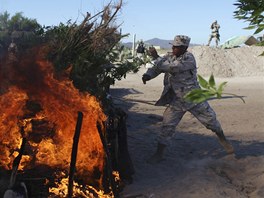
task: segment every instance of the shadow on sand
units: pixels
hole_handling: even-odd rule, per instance
[[[133,145],[129,149],[132,154],[134,153],[141,152],[135,150],[141,150],[142,153],[146,152],[147,155],[154,152],[156,145],[155,138],[157,133],[159,132],[162,120],[162,116],[156,114],[140,113],[133,111],[129,111],[133,106],[142,102],[135,102],[124,99],[125,96],[129,95],[138,94],[143,94],[135,89],[116,88],[118,89],[111,89],[110,93],[114,98],[118,98],[118,100],[113,99],[115,104],[120,107],[127,112],[128,116],[127,129],[128,127],[128,139],[129,145]],[[217,137],[210,133],[209,130],[208,135],[204,135],[197,133],[193,129],[193,127],[186,126],[185,130],[176,132],[171,144],[168,149],[168,157],[172,156],[176,158],[182,158],[186,160],[194,159],[198,159],[212,157],[218,159],[227,156],[225,152],[218,141]],[[240,141],[233,139],[228,139],[234,147],[235,151],[235,155],[237,159],[244,158],[250,156],[264,156],[264,142],[252,141],[248,142]],[[150,147],[145,145],[152,145]]]

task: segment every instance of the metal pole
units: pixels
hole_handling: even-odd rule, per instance
[[[136,34],[134,34],[133,37],[132,52],[132,55],[134,58],[135,54],[135,49],[136,45],[135,47],[136,39]]]

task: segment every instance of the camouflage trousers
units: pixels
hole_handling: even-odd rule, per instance
[[[213,38],[215,38],[215,42],[217,47],[220,40],[219,34],[212,34],[209,36],[208,43],[207,45],[209,46]]]
[[[206,128],[211,130],[216,133],[220,133],[222,130],[221,126],[219,122],[216,117],[216,115],[214,111],[207,102],[203,102],[187,110],[177,106],[172,105],[168,106],[164,112],[163,117],[163,121],[162,130],[158,136],[157,139],[158,142],[167,145],[169,144],[171,139],[175,133],[175,129],[186,112],[188,111],[198,119]]]

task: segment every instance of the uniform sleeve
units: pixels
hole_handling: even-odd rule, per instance
[[[189,70],[196,69],[196,62],[194,57],[191,53],[187,52],[181,57],[173,60],[171,59],[165,58],[155,61],[155,68],[160,72],[168,72],[173,74],[174,73],[180,73]]]
[[[171,73],[171,74],[184,72],[190,70],[196,69],[196,62],[194,56],[190,53],[188,52],[185,54],[180,58],[176,59],[173,60],[167,57],[161,57],[157,58],[153,63],[155,65],[151,68],[149,68],[145,74],[149,75],[151,78],[155,78],[157,76],[161,73],[165,73],[166,72]]]
[[[162,72],[158,66],[158,65],[161,60],[162,62],[164,58],[159,57],[154,61],[152,61],[153,66],[150,68],[149,67],[145,74],[151,76],[149,77],[154,78],[156,77],[160,74],[162,73]]]

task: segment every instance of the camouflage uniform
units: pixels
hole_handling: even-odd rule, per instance
[[[212,39],[215,38],[216,45],[217,47],[220,40],[220,36],[219,32],[220,26],[217,22],[218,21],[214,21],[211,25],[211,28],[212,32],[210,36],[209,37],[208,43],[207,45],[209,46]]]
[[[16,53],[18,52],[17,45],[12,41],[9,46],[8,48],[8,52],[11,53],[17,54]]]
[[[8,59],[9,63],[15,63],[19,60],[17,60],[18,50],[17,45],[13,42],[15,41],[12,41],[9,46],[8,49]]]
[[[200,88],[197,79],[197,73],[196,62],[194,57],[191,53],[186,51],[184,54],[179,57],[174,56],[171,54],[165,55],[167,56],[157,58],[154,62],[154,66],[146,71],[145,75],[149,75],[152,79],[159,75],[159,74],[164,73],[164,89],[160,98],[155,105],[161,106],[168,105],[163,115],[163,128],[161,132],[158,137],[158,142],[167,145],[169,141],[175,132],[175,128],[178,124],[182,118],[184,114],[188,111],[196,117],[206,128],[210,129],[214,132],[221,133],[222,129],[220,124],[216,118],[216,114],[207,102],[205,102],[198,104],[191,103],[184,100],[184,95],[190,91],[190,90]],[[187,37],[187,42],[177,41],[176,36],[173,45],[182,44],[188,46],[190,41],[190,37]],[[187,36],[183,37],[183,41],[185,41],[186,37]]]
[[[145,53],[145,49],[146,51],[145,46],[145,45],[142,39],[138,44],[136,48],[136,51],[137,57],[142,58],[142,57]]]

